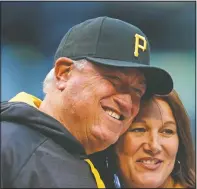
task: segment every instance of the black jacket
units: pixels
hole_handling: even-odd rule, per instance
[[[33,107],[23,102],[3,102],[1,105],[1,188],[37,188],[48,187],[61,188],[71,187],[80,188],[97,188],[96,182],[89,165],[85,160],[87,157],[83,148],[79,142],[55,119]]]

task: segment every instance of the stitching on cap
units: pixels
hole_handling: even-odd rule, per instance
[[[101,30],[103,26],[103,24],[104,20],[108,17],[104,17],[102,21],[101,26],[99,32],[98,38],[96,44],[96,50],[94,56],[97,52],[98,42],[100,38]]]

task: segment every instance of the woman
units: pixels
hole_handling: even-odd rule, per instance
[[[136,118],[128,130],[112,148],[108,149],[105,153],[107,160],[107,169],[104,169],[101,164],[97,165],[101,167],[100,170],[107,186],[119,188],[121,187],[132,188],[195,188],[194,156],[193,147],[191,134],[189,120],[183,105],[176,92],[172,91],[168,96],[156,96],[142,101],[140,111]]]

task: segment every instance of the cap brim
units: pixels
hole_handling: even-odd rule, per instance
[[[140,69],[144,74],[146,79],[147,85],[147,92],[150,93],[154,94],[163,95],[169,94],[172,90],[173,88],[173,81],[169,73],[166,71],[160,68],[142,64],[129,62],[125,61],[114,60],[108,59],[97,58],[89,57],[85,57],[87,60],[100,64],[111,66],[121,67],[136,68]]]

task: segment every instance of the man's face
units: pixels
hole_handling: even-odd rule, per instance
[[[82,70],[79,70],[75,68],[72,69],[66,82],[65,87],[61,94],[61,98],[63,105],[62,110],[64,114],[64,119],[67,127],[72,133],[82,144],[86,149],[86,146],[94,152],[102,150],[106,148],[117,141],[120,135],[125,132],[138,112],[139,108],[140,100],[146,89],[145,79],[143,74],[136,69],[126,68],[117,68],[100,65],[96,65],[88,62]]]

